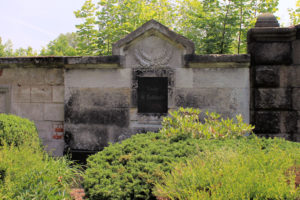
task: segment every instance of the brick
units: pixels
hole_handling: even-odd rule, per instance
[[[51,86],[32,86],[31,89],[31,102],[35,102],[33,103],[40,102],[51,102],[52,100],[52,90]]]

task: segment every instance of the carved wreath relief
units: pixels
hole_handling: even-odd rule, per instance
[[[173,55],[173,50],[171,46],[167,44],[160,39],[155,37],[150,37],[148,42],[147,40],[146,43],[150,44],[146,46],[145,44],[139,44],[134,51],[134,57],[138,64],[139,65],[135,67],[143,67],[147,68],[152,67],[169,67],[169,63]]]

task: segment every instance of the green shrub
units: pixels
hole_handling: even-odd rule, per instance
[[[87,165],[87,169],[84,176],[84,186],[90,199],[156,199],[152,192],[154,186],[156,182],[160,182],[165,172],[169,172],[172,168],[171,163],[178,162],[195,155],[200,151],[207,151],[224,146],[238,148],[248,143],[248,139],[242,138],[238,141],[232,138],[251,132],[252,127],[248,126],[241,122],[241,117],[237,122],[222,120],[215,114],[209,114],[206,120],[207,126],[202,123],[202,127],[198,126],[199,122],[197,117],[199,111],[194,109],[180,109],[181,114],[171,113],[171,117],[164,119],[163,128],[159,133],[138,134],[124,141],[120,144],[119,143],[111,145],[100,152],[88,158]],[[219,135],[214,132],[209,132],[209,130],[222,131],[223,136]],[[207,138],[219,138],[221,140],[211,140]],[[205,130],[205,134],[201,133]],[[201,140],[197,138],[205,138]]]
[[[32,122],[27,119],[19,117],[14,115],[0,114],[0,146],[4,144],[2,143],[13,144],[17,146],[26,143],[32,146],[39,146],[40,144],[37,131],[35,126],[33,122]]]
[[[46,153],[41,150],[34,149],[27,145],[16,146],[3,144],[0,148],[0,200],[16,200],[49,199],[53,200],[70,199],[69,192],[71,186],[76,183],[76,178],[79,171],[75,168],[70,168],[71,163],[64,158],[56,159],[49,157]]]
[[[229,199],[233,200],[248,199],[293,199],[295,200],[300,198],[300,190],[295,188],[295,173],[289,173],[291,168],[298,165],[300,161],[300,144],[293,143],[278,139],[251,139],[249,144],[244,144],[244,148],[228,149],[219,148],[212,151],[205,151],[200,153],[189,161],[184,163],[177,164],[173,170],[165,176],[162,182],[158,183],[155,189],[155,193],[158,199],[189,199],[193,200],[204,199],[221,199],[225,200]]]
[[[222,119],[220,114],[206,112],[204,118],[204,124],[199,120],[199,116],[201,112],[199,109],[187,108],[179,108],[178,111],[174,111],[170,113],[171,117],[164,117],[162,124],[163,128],[159,131],[169,137],[183,137],[184,135],[188,137],[197,138],[215,139],[224,138],[237,138],[245,135],[251,133],[254,127],[248,124],[243,123],[243,119],[241,115],[236,115],[236,120],[232,119]]]

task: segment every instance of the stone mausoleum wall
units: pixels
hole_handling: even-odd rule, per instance
[[[299,129],[300,107],[299,103],[300,93],[299,40],[298,27],[283,28],[273,27],[264,27],[276,23],[271,16],[264,16],[258,20],[257,26],[249,31],[249,55],[195,55],[193,42],[175,33],[156,21],[151,20],[113,45],[112,56],[78,57],[37,57],[15,58],[0,58],[0,111],[19,115],[33,120],[36,124],[40,136],[48,150],[52,149],[54,155],[61,156],[66,148],[72,152],[92,152],[101,150],[110,142],[117,142],[127,138],[134,134],[150,131],[157,131],[161,126],[162,117],[166,116],[167,112],[182,107],[192,107],[221,113],[226,117],[233,117],[237,114],[242,114],[246,122],[252,122],[256,127],[256,133],[266,136],[281,136],[298,141],[300,137]]]
[[[255,133],[262,136],[271,137],[283,137],[295,141],[300,141],[300,26],[281,28],[273,15],[269,14],[264,14],[259,17],[255,27],[248,31],[248,51],[251,55],[251,123],[255,125]]]

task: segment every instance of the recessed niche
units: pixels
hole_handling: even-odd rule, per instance
[[[168,78],[166,77],[138,77],[138,113],[167,113],[168,111]]]

